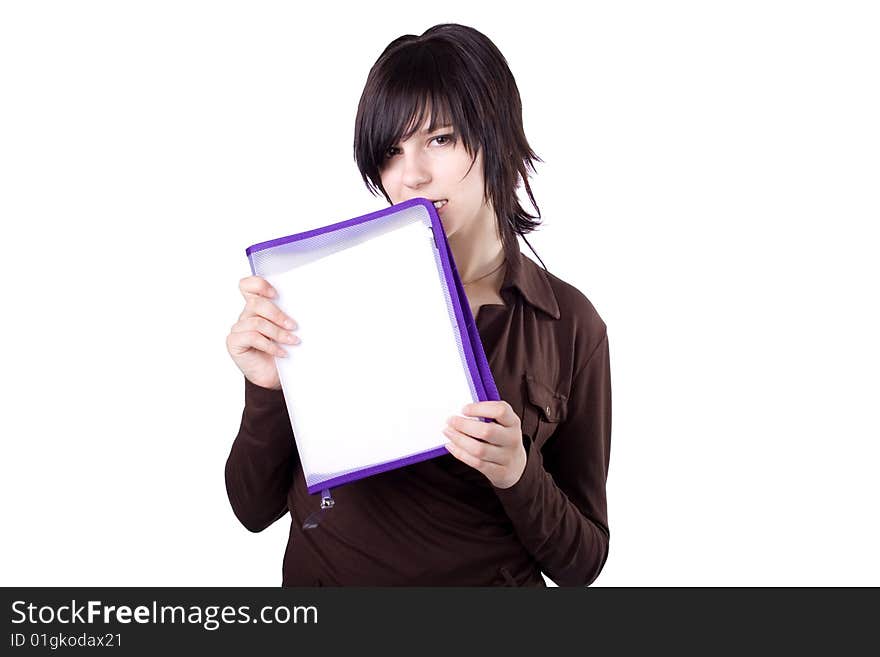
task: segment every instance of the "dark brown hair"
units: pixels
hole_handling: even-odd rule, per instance
[[[531,150],[523,130],[521,100],[515,80],[503,55],[487,37],[475,29],[457,24],[438,24],[425,31],[421,36],[403,35],[388,45],[370,70],[357,110],[354,139],[354,156],[364,182],[371,193],[381,192],[391,205],[391,200],[381,183],[380,174],[388,149],[420,129],[430,111],[429,131],[444,125],[452,125],[474,164],[478,152],[482,148],[484,169],[484,200],[491,200],[496,216],[508,267],[516,268],[519,262],[517,236],[533,231],[540,225],[540,213],[528,182],[528,169],[535,173],[534,161],[544,162]],[[516,192],[521,180],[538,215],[531,215],[521,207]]]

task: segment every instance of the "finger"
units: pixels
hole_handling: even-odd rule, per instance
[[[458,446],[452,443],[446,445],[446,449],[457,459],[479,471],[488,478],[497,480],[502,478],[504,474],[504,466],[482,460],[463,450]]]
[[[493,419],[499,424],[506,427],[518,426],[520,419],[507,402],[503,401],[482,401],[468,404],[463,407],[462,413],[467,416],[482,417]]]
[[[480,461],[491,463],[502,464],[507,462],[504,452],[501,448],[495,445],[477,440],[453,428],[444,428],[443,432],[451,442],[463,452]]]
[[[297,323],[291,318],[278,308],[276,304],[264,297],[252,294],[248,296],[243,313],[240,317],[240,321],[252,316],[260,316],[265,318],[279,326],[291,330],[297,328]]]
[[[243,353],[251,349],[255,349],[271,355],[282,357],[288,357],[289,355],[286,349],[274,342],[258,331],[244,331],[231,333],[227,337],[227,344],[231,352],[238,354]]]
[[[268,338],[277,342],[282,342],[290,344],[299,344],[300,338],[292,333],[281,328],[262,317],[256,316],[252,316],[239,321],[231,327],[231,332],[243,332],[256,330]]]
[[[247,294],[256,294],[271,298],[277,297],[277,293],[271,285],[262,277],[254,275],[240,279],[239,288],[243,296],[247,299]]]
[[[450,416],[447,420],[447,424],[463,433],[472,437],[491,444],[502,446],[505,444],[504,436],[500,431],[503,427],[493,421],[485,422],[481,420],[474,419],[457,416]]]

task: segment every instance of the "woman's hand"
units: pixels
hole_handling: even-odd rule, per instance
[[[280,381],[274,359],[275,356],[288,357],[287,351],[277,343],[298,344],[300,339],[288,331],[297,328],[293,319],[288,317],[269,299],[277,296],[276,292],[266,280],[258,276],[250,276],[240,280],[239,289],[245,300],[244,309],[226,339],[227,349],[234,362],[248,380],[259,386],[276,390],[281,388]]]
[[[443,432],[452,442],[445,446],[453,456],[483,473],[496,488],[509,488],[518,482],[526,466],[527,455],[522,441],[521,420],[508,403],[503,401],[484,401],[467,404],[462,411],[465,416],[492,418],[496,421],[487,423],[480,420],[454,416],[449,418]]]

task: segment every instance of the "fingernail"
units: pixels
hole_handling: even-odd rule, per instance
[[[290,329],[294,329],[295,327],[295,323],[294,321],[290,319],[286,319],[284,323],[286,328]]]

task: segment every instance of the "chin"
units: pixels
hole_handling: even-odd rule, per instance
[[[460,227],[460,222],[456,221],[455,217],[447,216],[441,216],[437,215],[447,235],[448,236],[458,231]]]

